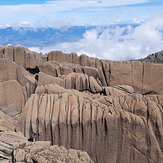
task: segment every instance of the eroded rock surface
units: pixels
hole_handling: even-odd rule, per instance
[[[36,86],[36,82],[35,77],[28,72],[21,66],[20,66],[13,62],[9,60],[4,59],[0,59],[0,110],[9,115],[13,117],[14,117],[20,114],[24,105],[28,99],[35,90]]]
[[[163,162],[163,144],[162,140],[163,134],[162,109],[163,97],[158,95],[144,96],[137,94],[131,94],[127,92],[123,94],[112,92],[110,90],[110,96],[91,95],[86,93],[80,93],[76,91],[73,91],[68,93],[52,94],[40,94],[42,95],[33,94],[29,99],[25,106],[18,125],[19,130],[23,132],[25,136],[29,139],[32,137],[32,133],[36,133],[36,140],[48,140],[55,144],[61,145],[67,148],[81,149],[87,152],[95,162],[124,162],[128,163],[139,162]]]
[[[86,152],[83,152],[78,150],[70,149],[68,150],[62,146],[58,146],[56,145],[52,146],[51,147],[49,142],[39,141],[38,142],[30,143],[30,142],[25,145],[24,147],[20,147],[15,150],[14,149],[13,156],[14,154],[13,162],[27,162],[46,163],[50,162],[61,163],[93,163],[93,162],[90,158]]]
[[[87,153],[82,151],[71,149],[68,150],[63,147],[60,147],[56,145],[52,147],[50,141],[46,141],[28,142],[27,138],[24,137],[23,134],[9,131],[4,131],[6,132],[0,132],[0,162],[5,163],[12,163],[10,162],[17,163],[22,162],[35,163],[33,162],[42,163],[46,163],[50,162],[63,163],[67,162],[72,163],[93,163],[93,161],[92,161]]]
[[[15,47],[11,45],[9,45],[5,47],[0,49],[0,51],[1,57],[14,62],[18,64],[18,65],[22,65],[24,67],[33,68],[35,67],[40,63],[41,59],[41,55],[37,54],[39,53],[33,52],[31,51],[26,48],[19,46]]]
[[[159,51],[159,52],[148,55],[146,58],[140,60],[144,61],[149,62],[159,63],[163,63],[163,51]]]
[[[22,161],[27,162],[28,158],[32,162],[65,162],[68,157],[71,162],[91,162],[90,158],[97,163],[106,163],[110,162],[123,163],[163,163],[163,65],[159,64],[137,61],[113,62],[89,57],[85,55],[78,56],[76,53],[66,54],[60,51],[55,51],[48,53],[46,57],[22,47],[14,47],[10,45],[0,49],[0,143],[3,144],[3,149],[0,145],[0,161],[14,161],[18,162]],[[20,132],[24,133],[18,138],[26,142],[19,145],[18,142],[16,148],[10,141],[17,142],[15,136]],[[6,132],[11,132],[7,139],[4,139]],[[32,141],[39,141],[30,143],[27,140]],[[40,145],[41,141],[45,145]],[[52,156],[55,159],[51,160]],[[86,152],[77,151],[81,150]]]
[[[14,132],[12,131],[3,131],[5,132],[0,132],[0,162],[6,162],[8,163],[12,161],[13,157],[12,155],[14,150],[15,149],[27,142],[29,141],[22,135],[24,134]]]

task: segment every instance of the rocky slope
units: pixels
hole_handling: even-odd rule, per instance
[[[30,51],[23,47],[14,47],[10,45],[0,49],[0,134],[5,134],[10,131],[14,135],[21,133],[26,137],[18,136],[19,141],[16,146],[12,144],[8,146],[10,139],[2,140],[0,135],[0,143],[2,142],[5,149],[0,147],[0,158],[4,161],[11,160],[14,162],[27,161],[29,157],[30,162],[69,162],[73,162],[120,163],[163,163],[163,65],[154,63],[136,61],[116,62],[112,62],[95,58],[91,58],[84,55],[79,56],[74,53],[68,54],[58,51],[51,52],[44,56]],[[30,143],[27,141],[37,141]],[[23,138],[23,143],[20,142]],[[47,158],[53,158],[52,160]]]
[[[144,61],[156,63],[163,63],[163,51],[159,51],[161,52],[154,53],[149,55],[145,58],[140,61]]]

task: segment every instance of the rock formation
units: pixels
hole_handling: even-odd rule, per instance
[[[29,68],[34,68],[38,65],[41,60],[42,56],[36,53],[37,52],[32,52],[30,51],[26,48],[20,46],[14,47],[11,45],[6,46],[8,47],[2,48],[0,49],[0,53],[2,57],[3,58],[14,62],[18,64],[18,65],[22,65],[22,66],[27,68],[31,67]]]
[[[39,141],[41,142],[27,143],[26,143],[24,147],[20,147],[15,150],[14,149],[13,156],[14,154],[13,161],[14,162],[34,162],[45,163],[49,162],[62,163],[67,163],[65,162],[74,163],[93,163],[93,162],[90,158],[86,152],[83,152],[78,150],[70,149],[68,150],[61,146],[60,147],[56,145],[52,146],[51,147],[49,142],[45,142]]]
[[[14,132],[12,131],[6,131],[4,132],[0,132],[0,162],[11,162],[13,158],[13,153],[14,149],[18,148],[18,147],[27,142],[29,141],[22,135],[24,134]]]
[[[85,55],[78,56],[76,53],[66,54],[60,51],[55,51],[48,53],[46,57],[22,47],[13,47],[12,45],[0,49],[0,143],[3,144],[3,148],[0,147],[0,156],[4,161],[13,159],[13,162],[27,161],[40,162],[70,162],[74,162],[117,163],[163,163],[163,65],[161,64],[137,61],[113,62],[89,57]],[[5,135],[7,131],[15,135],[22,132],[21,139],[24,143],[16,143],[16,146],[12,144],[9,146],[11,139],[2,140],[1,135]]]
[[[151,62],[158,63],[163,63],[163,51],[159,51],[161,52],[154,53],[147,56],[146,58],[140,60],[143,61]]]
[[[56,144],[64,146],[68,149],[71,148],[85,150],[95,162],[126,162],[130,163],[135,162],[160,162],[162,159],[162,154],[163,148],[162,139],[163,135],[162,106],[163,99],[162,96],[158,95],[143,96],[139,94],[131,94],[127,92],[121,94],[117,91],[123,91],[113,87],[109,96],[92,95],[87,93],[80,93],[76,91],[72,91],[68,93],[61,93],[57,94],[49,91],[52,91],[52,87],[46,86],[47,88],[47,92],[40,95],[34,94],[30,97],[25,106],[22,115],[18,122],[19,131],[22,131],[27,138],[30,139],[33,132],[37,135],[36,140],[42,140],[51,141],[52,144]],[[104,154],[104,152],[108,151],[108,154]],[[56,90],[54,86],[54,91]]]

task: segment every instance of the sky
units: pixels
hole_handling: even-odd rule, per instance
[[[94,26],[97,28],[86,31],[78,41],[73,42],[71,41],[63,42],[59,44],[41,48],[31,46],[30,48],[39,51],[47,52],[53,49],[62,50],[66,52],[74,51],[80,54],[84,53],[91,56],[114,60],[121,60],[142,58],[148,54],[158,51],[163,50],[163,0],[13,0],[0,0],[0,28],[10,27],[9,26],[18,28],[23,26],[33,28],[52,27],[56,28],[78,26]],[[109,25],[117,25],[114,29],[109,28]],[[118,26],[118,24],[125,24],[126,27]],[[131,26],[133,23],[138,25],[135,27]]]
[[[163,2],[160,0],[100,0],[49,0],[51,1],[43,0],[0,0],[0,24],[10,24],[14,25],[17,24],[21,25],[23,24],[27,25],[42,26],[52,26],[75,25],[107,25],[113,23],[121,22],[122,23],[137,22],[149,19],[151,17],[163,15]]]

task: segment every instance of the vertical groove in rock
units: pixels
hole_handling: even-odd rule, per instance
[[[142,77],[141,90],[141,94],[143,94],[144,90],[144,86],[143,88],[144,82],[144,76],[146,72],[144,72],[145,70],[145,65],[144,64],[146,63],[142,63]]]
[[[38,130],[38,114],[39,110],[38,112],[38,107],[39,103],[38,105],[39,99],[40,98],[36,95],[34,98],[33,104],[32,108],[33,107],[31,115],[31,119],[32,131],[35,135],[36,133],[36,137],[38,140],[38,134],[37,136]]]
[[[101,61],[103,60],[100,61],[101,67],[105,81],[103,82],[107,84],[102,85],[104,86],[108,86],[107,78],[106,73],[104,66],[104,63]]]
[[[111,66],[110,62],[108,62],[109,64],[109,74],[108,78],[109,76],[109,81],[108,86],[112,85],[111,84],[111,77],[112,73],[111,70]]]

